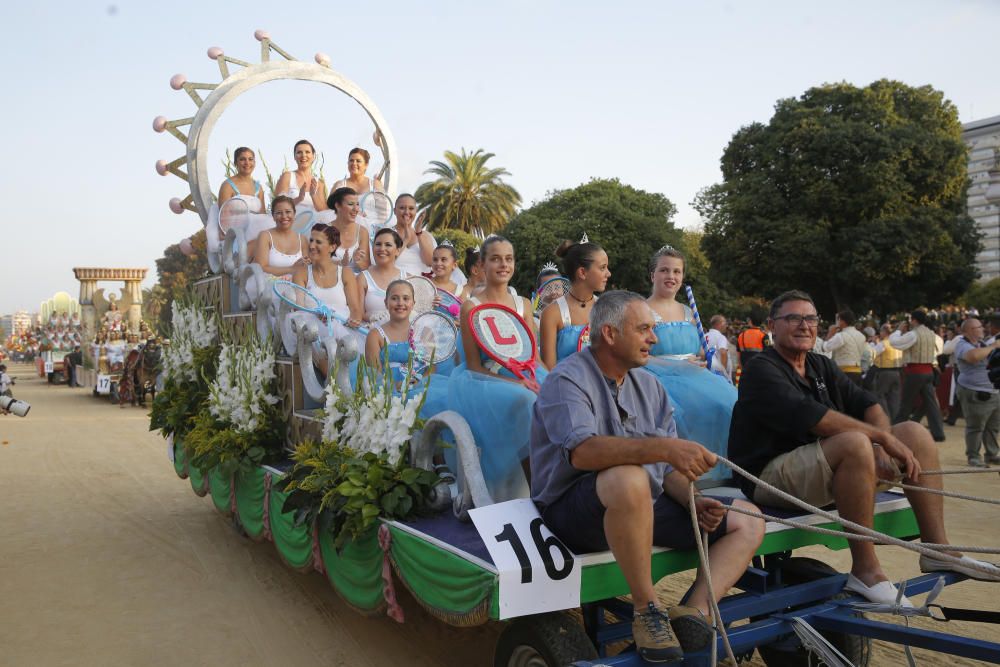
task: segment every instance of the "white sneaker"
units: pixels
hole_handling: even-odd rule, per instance
[[[926,573],[930,572],[947,571],[959,573],[974,579],[982,581],[1000,582],[1000,567],[992,563],[975,559],[962,555],[960,564],[921,554],[919,561],[921,572]],[[982,567],[992,570],[992,574],[973,568]]]
[[[844,590],[856,593],[861,596],[874,603],[889,605],[895,605],[898,593],[898,589],[889,581],[882,581],[877,583],[872,586],[868,586],[852,574],[850,573]],[[914,606],[905,596],[901,596],[900,607],[911,608]]]

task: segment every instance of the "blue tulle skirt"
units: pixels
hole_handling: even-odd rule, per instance
[[[565,326],[557,331],[556,349],[557,361],[560,361],[578,351],[579,337],[586,325],[573,325],[569,326]]]
[[[521,465],[521,460],[527,458],[533,407],[537,395],[523,386],[491,375],[468,370],[464,363],[458,366],[448,379],[447,408],[459,413],[468,423],[481,453],[481,460],[484,478],[495,502],[530,496],[529,487]],[[446,453],[446,458],[454,471],[454,453]],[[536,378],[540,384],[545,376],[545,370],[540,370]]]
[[[700,443],[714,453],[725,456],[727,452],[730,424],[733,407],[737,399],[737,390],[725,379],[689,361],[663,358],[652,358],[644,368],[655,376],[665,388],[675,410],[674,417],[679,437]],[[730,476],[728,468],[717,466],[702,479],[720,480]]]

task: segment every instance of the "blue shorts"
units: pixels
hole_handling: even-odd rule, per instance
[[[576,554],[598,552],[610,550],[604,532],[604,516],[606,509],[601,502],[596,491],[597,473],[589,473],[579,479],[557,500],[540,511],[544,524]],[[663,493],[653,502],[653,545],[678,549],[693,549],[696,545],[689,510]],[[708,535],[709,541],[713,542],[726,533],[728,513],[717,528]],[[713,497],[726,505],[731,505],[733,498]]]

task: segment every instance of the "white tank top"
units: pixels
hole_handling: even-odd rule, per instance
[[[262,206],[260,198],[257,196],[261,188],[259,181],[253,181],[255,188],[253,195],[245,195],[241,193],[235,183],[231,178],[227,178],[225,182],[229,183],[234,192],[233,199],[239,199],[245,202],[250,213],[262,213]]]
[[[297,251],[293,254],[285,254],[278,250],[275,245],[272,237],[270,231],[267,231],[271,244],[268,257],[268,265],[272,268],[283,268],[292,267],[298,260],[302,258],[301,247],[300,242]],[[295,239],[299,240],[297,234]]]
[[[511,295],[516,306],[514,310],[519,313],[526,322],[530,322],[533,318],[530,311],[530,308],[524,312],[520,310],[525,307],[523,299],[520,299],[516,291],[512,286],[508,286],[507,291]],[[472,302],[475,305],[481,305],[481,300],[475,296],[470,296],[468,300]]]
[[[404,248],[396,260],[396,265],[412,275],[422,275],[430,272],[431,268],[424,263],[421,257],[419,241],[413,245]]]
[[[340,267],[335,267],[338,273],[338,282],[331,287],[321,287],[316,283],[313,272],[313,265],[307,266],[307,289],[334,311],[346,317],[349,313],[346,295],[340,273]]]
[[[349,247],[343,245],[339,245],[333,256],[334,261],[339,263],[344,259],[345,253],[349,253],[353,256],[354,251],[359,247],[361,234],[367,234],[367,228],[359,222],[357,222],[358,227],[356,231],[356,236],[354,244]]]
[[[367,288],[364,301],[364,307],[367,318],[369,322],[380,322],[388,319],[388,311],[385,304],[386,290],[380,288],[367,269],[362,272],[367,284]],[[393,277],[392,280],[401,279],[406,278],[406,272],[399,270],[398,276]]]
[[[301,190],[298,185],[297,178],[298,178],[297,171],[292,170],[285,173],[289,173],[289,183],[287,191],[284,194],[294,199],[299,196]],[[307,193],[300,202],[296,206],[296,214],[307,208],[315,210],[314,203],[311,194]]]

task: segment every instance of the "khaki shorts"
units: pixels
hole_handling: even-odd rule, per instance
[[[823,507],[834,502],[832,489],[833,473],[818,440],[780,455],[768,463],[759,475],[761,480],[816,507]],[[795,505],[788,503],[769,490],[758,485],[754,493],[753,501],[760,505],[793,509],[798,509]]]

